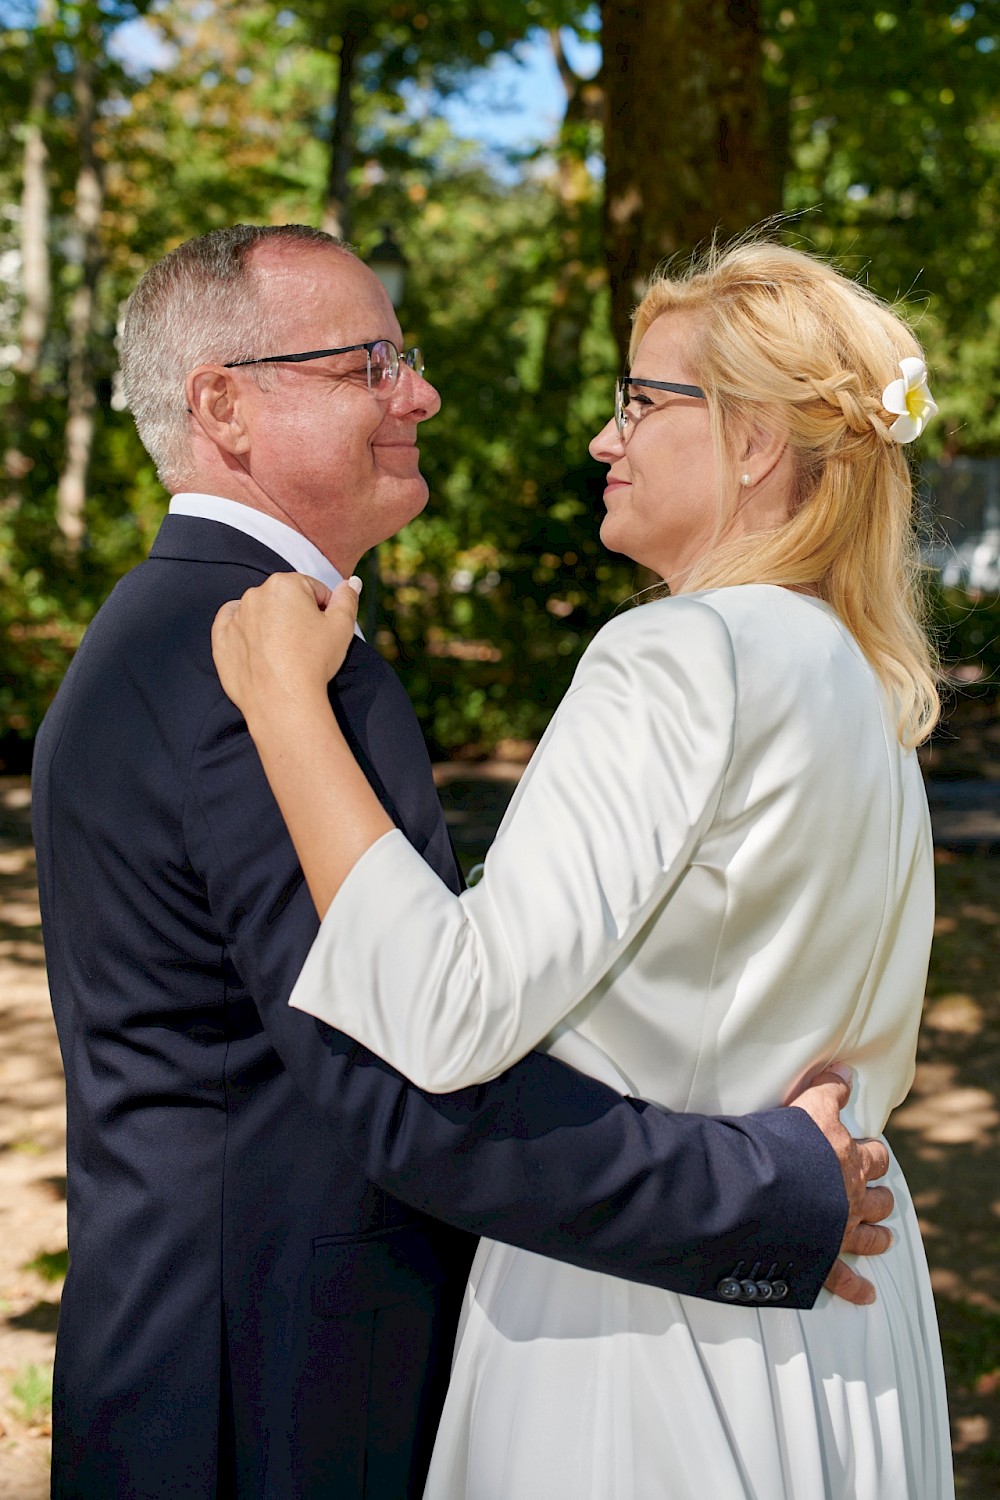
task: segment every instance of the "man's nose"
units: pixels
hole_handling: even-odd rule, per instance
[[[435,387],[422,375],[418,375],[412,368],[401,361],[390,404],[395,415],[407,417],[412,420],[421,421],[434,416],[440,410],[441,398]]]

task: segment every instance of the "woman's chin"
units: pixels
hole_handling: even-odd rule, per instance
[[[613,516],[606,515],[600,527],[599,536],[602,544],[608,552],[622,556],[659,577],[659,569],[643,555],[644,549],[633,545],[623,532],[617,534]]]
[[[609,513],[605,515],[600,527],[599,536],[602,544],[609,552],[627,557],[636,560],[629,548],[628,541],[623,528],[617,527],[615,517]]]

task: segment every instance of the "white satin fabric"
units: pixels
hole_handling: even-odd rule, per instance
[[[851,1063],[857,1080],[845,1121],[856,1133],[878,1135],[911,1082],[933,915],[932,851],[926,801],[915,755],[902,750],[879,682],[837,616],[822,602],[769,586],[748,586],[659,601],[617,618],[596,637],[518,788],[475,889],[454,898],[397,831],[384,836],[357,864],[327,914],[290,1002],[358,1038],[426,1089],[445,1091],[493,1076],[536,1045],[627,1091],[679,1110],[734,1114],[782,1103],[827,1060]],[[947,1500],[953,1493],[941,1358],[926,1265],[906,1184],[893,1163],[895,1247],[865,1268],[879,1288],[876,1308],[858,1310],[823,1293],[811,1312],[714,1305],[584,1271],[484,1240],[474,1266],[427,1494],[438,1500],[917,1500]]]

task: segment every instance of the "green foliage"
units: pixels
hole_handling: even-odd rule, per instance
[[[85,604],[83,619],[55,586],[58,575],[50,555],[46,569],[25,562],[24,553],[12,535],[12,526],[0,524],[0,763],[19,764],[18,741],[30,741],[69,664],[91,610]]]
[[[539,735],[590,635],[633,590],[632,568],[600,548],[601,471],[587,459],[587,442],[609,415],[616,362],[602,258],[599,106],[578,92],[552,145],[521,165],[518,180],[497,182],[472,146],[456,141],[435,108],[441,93],[464,87],[471,67],[515,46],[531,27],[592,24],[593,9],[565,0],[448,0],[300,1],[296,3],[178,0],[150,12],[170,62],[147,73],[120,67],[105,45],[115,26],[147,4],[54,2],[51,23],[28,26],[7,0],[0,37],[0,257],[17,258],[21,148],[32,85],[40,70],[55,69],[56,90],[45,128],[51,190],[52,315],[40,373],[31,385],[0,360],[0,455],[7,454],[6,484],[0,485],[0,746],[31,736],[90,616],[119,576],[148,550],[166,500],[114,394],[114,330],[121,304],[143,267],[180,240],[230,221],[319,223],[325,189],[338,38],[349,12],[360,43],[353,211],[356,244],[365,253],[391,224],[411,263],[402,321],[409,341],[421,342],[444,407],[420,441],[432,495],[426,513],[378,553],[382,578],[374,623],[379,645],[399,666],[437,752]],[[930,434],[929,451],[990,452],[1000,435],[1000,298],[996,295],[1000,125],[994,88],[1000,0],[942,8],[932,0],[901,7],[768,2],[763,8],[767,76],[790,211],[810,210],[787,231],[831,252],[885,295],[917,298],[945,418]],[[77,165],[72,87],[85,27],[99,28],[100,144],[106,183],[97,375],[98,410],[84,550],[73,560],[56,543],[56,491],[64,444],[68,300],[80,276],[68,223]],[[967,614],[938,604],[946,650],[961,664],[974,646]],[[0,349],[18,343],[17,283],[0,296]]]
[[[996,299],[1000,192],[1000,125],[996,104],[997,59],[1000,54],[1000,4],[991,0],[944,6],[933,0],[829,6],[807,0],[791,5],[772,0],[766,7],[770,80],[779,115],[787,123],[788,145],[785,208],[804,216],[793,228],[807,243],[836,256],[848,274],[859,275],[890,302],[905,301],[927,348],[943,413],[928,433],[927,452],[990,452],[999,432],[995,394],[1000,376],[1000,307]]]
[[[377,80],[379,89],[392,89],[401,83],[413,81],[443,89],[461,89],[470,69],[485,64],[500,51],[508,51],[532,29],[570,24],[578,18],[582,7],[573,0],[364,0],[295,0],[291,7],[306,25],[313,44],[321,50],[336,49],[347,25],[359,39],[366,71]]]
[[[514,193],[491,180],[474,159],[433,125],[410,149],[407,170],[378,194],[359,198],[358,219],[372,223],[373,212],[404,229],[410,272],[402,320],[408,341],[420,341],[443,402],[441,413],[421,431],[421,462],[432,492],[427,510],[396,540],[379,548],[382,580],[379,646],[399,668],[436,752],[539,736],[566,687],[584,645],[631,587],[632,569],[604,553],[598,538],[604,470],[587,458],[587,443],[612,411],[615,354],[608,329],[606,290],[599,276],[584,299],[571,387],[549,390],[546,345],[567,212],[546,176],[530,177]],[[577,232],[597,258],[599,199],[594,189],[575,210]],[[455,277],[456,266],[477,267],[477,274]]]
[[[359,155],[354,216],[362,252],[390,222],[404,242],[411,267],[403,323],[425,349],[445,406],[421,443],[432,495],[427,511],[398,541],[381,548],[386,585],[380,592],[380,645],[395,657],[437,749],[539,735],[587,638],[630,587],[631,572],[603,558],[596,537],[601,488],[585,446],[610,407],[614,358],[599,271],[599,184],[588,178],[569,209],[553,189],[553,167],[539,162],[514,191],[490,178],[473,149],[456,141],[432,112],[414,123],[392,83],[409,72],[437,88],[455,86],[461,69],[523,35],[526,25],[565,18],[573,8],[516,6],[496,4],[452,8],[445,28],[426,6],[369,7],[371,57],[377,56],[379,87],[362,91],[358,105]],[[318,222],[325,180],[325,110],[332,77],[311,12],[180,1],[156,21],[175,58],[170,70],[130,82],[105,126],[109,206],[104,287],[108,328],[140,268],[180,239],[234,219]],[[87,548],[78,568],[68,567],[52,546],[62,393],[31,401],[32,423],[18,443],[30,472],[0,544],[8,582],[0,726],[30,737],[92,609],[123,570],[146,552],[164,501],[125,416],[111,406],[111,341],[93,465]],[[582,342],[570,389],[549,391],[549,320],[555,281],[565,258],[567,231],[576,237],[591,268],[590,284],[570,335]],[[419,67],[405,51],[420,32]],[[337,7],[323,11],[323,26],[338,22]],[[34,618],[51,632],[40,641]]]
[[[68,1272],[69,1260],[67,1249],[56,1252],[42,1252],[23,1268],[34,1272],[47,1282],[54,1283],[64,1281]]]
[[[993,596],[971,596],[956,588],[936,588],[932,594],[932,628],[944,671],[964,694],[986,697],[1000,697],[1000,598]]]
[[[52,1367],[42,1367],[32,1363],[22,1367],[13,1381],[11,1388],[13,1399],[23,1421],[30,1426],[40,1425],[48,1419],[51,1413],[52,1395]]]

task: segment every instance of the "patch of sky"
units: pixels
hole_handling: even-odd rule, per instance
[[[33,0],[0,0],[0,24],[3,28],[12,30],[27,29],[35,25],[36,19],[37,7]]]
[[[108,43],[108,52],[132,76],[145,77],[155,72],[166,71],[176,60],[176,48],[166,40],[153,19],[146,17],[137,17],[123,23],[115,29]]]
[[[499,54],[483,67],[471,70],[459,89],[442,97],[429,94],[415,85],[404,86],[403,93],[409,111],[417,119],[432,113],[441,115],[458,138],[479,143],[492,170],[500,177],[513,178],[519,174],[518,158],[528,157],[552,139],[565,110],[565,93],[546,32],[537,29],[509,53]],[[582,41],[568,28],[562,34],[568,62],[581,77],[590,78],[599,70],[601,55],[599,44]]]

